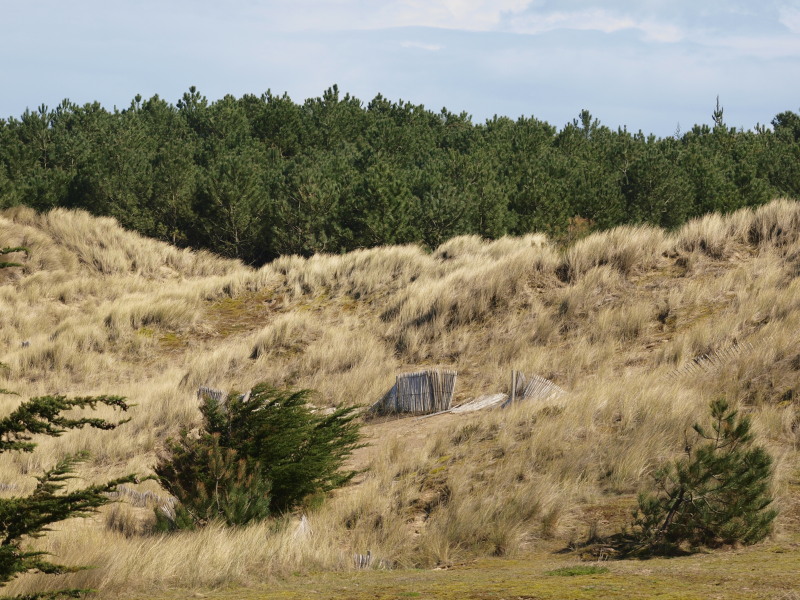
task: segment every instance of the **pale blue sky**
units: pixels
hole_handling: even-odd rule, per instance
[[[229,94],[287,92],[296,102],[319,95],[332,84],[366,102],[379,93],[393,100],[404,99],[434,110],[467,111],[477,123],[493,115],[533,116],[560,127],[587,108],[606,125],[667,135],[696,123],[708,123],[718,93],[729,125],[746,128],[768,123],[779,111],[800,111],[800,0],[641,0],[636,2],[568,0],[174,0],[104,1],[0,0],[0,117],[15,116],[42,103],[54,106],[65,97],[79,103],[97,100],[107,107],[126,107],[137,92],[146,97],[156,94],[174,103],[193,84],[211,100]]]

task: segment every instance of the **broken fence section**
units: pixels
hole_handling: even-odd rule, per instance
[[[366,555],[356,553],[354,556],[354,561],[356,569],[365,569],[370,567],[372,563],[372,558],[371,551],[368,550]]]
[[[224,391],[204,386],[199,386],[197,393],[198,400],[202,400],[204,398],[209,398],[213,399],[224,407],[226,406],[227,402],[228,394]],[[245,403],[249,401],[252,390],[248,390],[245,394],[239,396],[241,400]]]
[[[508,396],[502,393],[487,395],[481,396],[457,407],[452,408],[448,412],[458,414],[476,411],[486,409],[503,404],[507,400]]]
[[[460,414],[482,410],[491,408],[505,403],[508,397],[507,394],[499,393],[500,394],[484,395],[476,398],[456,407],[430,414],[423,415],[418,419],[423,419],[447,413]]]
[[[197,393],[197,398],[200,400],[207,397],[221,403],[226,399],[227,395],[224,391],[212,388],[205,386],[199,386]]]
[[[395,384],[383,397],[370,408],[370,412],[375,412],[379,414],[406,413],[427,414],[445,411],[450,409],[456,383],[457,375],[456,371],[438,369],[404,374],[397,376]]]
[[[747,350],[753,350],[752,344],[748,342],[740,343],[735,342],[730,345],[716,350],[714,352],[696,357],[687,363],[677,368],[666,375],[667,378],[676,379],[686,376],[712,372],[720,368]]]
[[[380,569],[390,569],[395,567],[394,563],[392,561],[383,559],[377,559],[370,553],[372,552],[368,550],[366,554],[357,553],[353,555],[355,569],[366,569],[374,567]]]
[[[480,396],[461,405],[421,416],[420,419],[448,413],[459,414],[488,409],[498,406],[505,408],[516,402],[524,400],[544,400],[561,396],[567,393],[564,389],[545,378],[535,375],[527,377],[522,373],[517,371],[512,371],[511,394],[500,393]]]
[[[564,395],[568,392],[551,381],[545,378],[534,374],[528,377],[524,373],[516,371],[512,371],[510,393],[503,407],[508,406],[513,403],[522,400],[543,400]]]
[[[132,505],[136,507],[144,507],[168,505],[173,506],[178,502],[176,497],[169,495],[162,495],[151,491],[141,492],[125,485],[118,485],[116,491],[104,493],[110,500],[119,500],[126,499]]]

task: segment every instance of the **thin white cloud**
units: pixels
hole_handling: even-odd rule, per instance
[[[641,32],[646,40],[661,42],[678,42],[685,38],[685,33],[677,26],[666,22],[643,19],[638,19],[632,16],[614,13],[598,8],[571,12],[556,12],[544,14],[527,14],[512,20],[511,29],[518,33],[536,34],[561,29],[566,29],[590,31],[599,31],[605,33],[613,33],[625,30],[637,30]]]
[[[397,27],[424,27],[473,31],[497,31],[502,29],[502,23],[510,16],[521,13],[534,4],[534,0],[388,0],[380,2],[369,0],[339,0],[324,2],[317,0],[295,0],[279,8],[268,5],[254,9],[257,13],[269,18],[269,29],[284,31],[334,30],[370,30]]]
[[[765,59],[796,58],[800,57],[800,38],[788,35],[781,36],[720,36],[707,41],[706,45],[723,49],[729,52],[731,56],[747,56]]]
[[[779,21],[794,34],[800,34],[800,9],[793,7],[782,7],[779,11]]]
[[[753,11],[746,0],[739,4],[733,0],[724,8],[707,6],[694,0],[676,0],[673,8],[667,9],[657,3],[647,2],[633,5],[618,1],[554,0],[381,0],[295,0],[291,3],[269,1],[264,4],[251,5],[251,10],[260,16],[261,26],[277,33],[320,31],[332,33],[357,30],[372,31],[403,27],[421,27],[461,31],[511,33],[533,35],[562,30],[593,31],[607,33],[636,32],[643,42],[668,43],[690,42],[712,48],[733,49],[737,54],[761,57],[795,55],[794,44],[788,31],[800,34],[800,10],[794,6],[775,7],[770,18],[775,27],[784,29],[770,34],[754,29],[741,29],[742,19]],[[735,16],[740,27],[736,32],[727,24]],[[769,40],[776,43],[771,50]]]
[[[384,27],[395,26],[415,26],[478,31],[489,31],[498,30],[507,16],[523,12],[532,4],[534,0],[396,0],[385,5],[379,16],[378,21]]]
[[[278,11],[268,10],[271,28],[284,31],[317,30],[327,31],[348,30],[375,30],[400,27],[423,27],[467,31],[536,34],[561,29],[596,31],[612,33],[624,30],[638,30],[647,41],[676,42],[685,38],[685,32],[667,18],[643,18],[628,10],[615,11],[600,7],[569,11],[555,11],[541,8],[542,0],[393,0],[377,3],[360,0],[338,0],[331,2],[320,2],[316,0],[296,0],[293,4]]]
[[[420,49],[428,51],[439,51],[444,47],[441,45],[428,43],[416,41],[401,41],[401,46],[405,48],[411,48]]]

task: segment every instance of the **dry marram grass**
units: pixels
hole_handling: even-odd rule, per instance
[[[512,555],[585,535],[597,506],[626,507],[656,465],[680,453],[688,427],[705,416],[709,400],[723,394],[752,415],[758,435],[776,459],[776,493],[780,507],[792,507],[792,482],[798,478],[800,362],[800,204],[780,199],[761,208],[694,220],[672,234],[650,228],[622,228],[591,235],[562,252],[541,235],[486,241],[474,236],[454,238],[429,254],[415,246],[368,249],[340,256],[284,257],[258,270],[206,254],[176,249],[120,229],[114,221],[64,209],[41,215],[19,208],[0,215],[0,244],[31,248],[23,267],[8,270],[0,287],[1,386],[29,396],[51,393],[126,395],[135,405],[130,422],[112,432],[79,431],[42,441],[34,454],[0,456],[0,494],[25,493],[35,475],[65,454],[87,449],[93,457],[79,471],[85,483],[133,471],[147,475],[169,435],[200,423],[195,392],[199,385],[242,390],[261,380],[315,389],[320,406],[369,405],[391,386],[398,372],[441,365],[459,371],[456,402],[507,389],[511,368],[545,376],[570,392],[565,396],[484,413],[366,423],[369,445],[351,459],[364,473],[307,515],[310,530],[297,527],[297,516],[239,529],[215,527],[169,536],[151,534],[152,509],[115,504],[93,519],[70,521],[37,543],[63,560],[97,567],[61,578],[25,576],[7,590],[16,594],[50,586],[93,586],[109,597],[170,587],[191,588],[244,584],[303,570],[353,568],[352,554],[372,551],[375,566],[435,566],[483,555]],[[732,347],[740,348],[724,359],[685,372],[678,369],[696,357]],[[787,535],[799,525],[781,516],[775,535]],[[9,412],[18,400],[8,398],[1,409]]]

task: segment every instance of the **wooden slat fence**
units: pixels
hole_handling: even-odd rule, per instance
[[[457,407],[452,408],[449,412],[458,414],[487,409],[502,404],[507,400],[508,396],[502,393],[487,395],[481,396]]]
[[[399,413],[427,414],[448,410],[451,406],[458,373],[448,370],[430,370],[398,375],[394,386],[377,402],[369,410],[382,414]]]
[[[456,407],[421,416],[419,419],[424,419],[435,416],[449,413],[456,414],[460,414],[482,410],[494,407],[503,404],[508,398],[507,394],[500,393],[498,394],[486,395],[476,398]]]
[[[522,395],[523,399],[545,399],[566,394],[565,390],[551,381],[542,377],[536,375],[532,375],[525,388]]]
[[[715,371],[738,356],[743,352],[747,350],[752,350],[753,346],[750,342],[739,343],[735,343],[716,350],[710,353],[696,357],[687,363],[669,373],[666,377],[672,379],[678,379],[682,377]]]
[[[141,492],[125,485],[119,485],[116,492],[108,492],[105,494],[109,499],[116,500],[127,499],[131,505],[138,507],[160,506],[165,505],[173,506],[178,502],[176,497],[169,495],[162,495],[149,491]]]
[[[199,386],[197,393],[197,397],[199,401],[207,397],[215,400],[224,407],[226,406],[228,395],[226,392],[205,386]],[[247,391],[248,392],[238,397],[245,403],[249,401],[252,389]]]
[[[197,398],[201,400],[206,397],[213,399],[221,403],[228,396],[224,391],[212,388],[205,386],[199,386],[197,393]]]
[[[357,553],[353,555],[355,569],[365,569],[370,568],[387,569],[394,568],[394,564],[392,561],[384,559],[378,559],[373,556],[369,550],[368,550],[366,554]]]
[[[517,371],[512,371],[510,391],[508,398],[502,406],[507,407],[515,402],[523,400],[543,400],[564,395],[568,392],[548,379],[536,375],[526,376],[522,373]]]
[[[370,567],[372,563],[372,558],[371,551],[368,550],[366,555],[358,554],[358,553],[354,555],[354,561],[356,569],[365,569]]]
[[[119,501],[126,500],[132,505],[138,507],[156,507],[160,513],[175,524],[176,516],[175,508],[178,502],[176,497],[169,495],[161,495],[150,491],[140,492],[130,487],[120,484],[115,492],[108,492],[104,494],[110,499]]]

